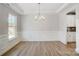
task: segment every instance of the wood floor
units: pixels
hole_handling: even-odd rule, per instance
[[[13,48],[4,54],[3,56],[74,56],[79,55],[75,52],[75,48],[69,47],[68,45],[64,45],[64,44],[58,41],[56,42],[21,42]]]
[[[67,47],[75,49],[73,48],[76,48],[76,42],[68,42],[67,45]]]

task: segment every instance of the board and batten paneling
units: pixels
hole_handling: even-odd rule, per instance
[[[56,14],[52,14],[48,13],[46,14],[42,14],[40,15],[46,18],[44,19],[37,19],[39,18],[35,19],[35,16],[38,14],[26,15],[22,16],[22,35],[24,39],[24,41],[58,41],[58,25],[59,27],[58,20],[58,15]]]

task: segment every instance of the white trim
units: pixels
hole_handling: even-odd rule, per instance
[[[13,3],[8,3],[10,7],[11,8],[15,11],[20,14],[23,14],[24,12],[16,3],[12,4]]]
[[[19,40],[12,40],[14,41],[7,42],[6,45],[5,44],[2,48],[1,46],[0,53],[0,57],[2,55],[13,47],[21,41]]]
[[[11,4],[13,3],[3,3],[0,5],[4,5],[2,6],[10,8],[19,14],[21,15],[25,12],[19,7],[19,5],[15,3]]]
[[[5,35],[0,35],[0,39],[1,41],[0,46],[1,44],[0,49],[0,57],[2,55],[7,51],[17,44],[22,40],[16,37],[17,38],[13,38],[16,40],[9,40],[11,41],[7,40],[8,38],[8,34],[3,34]],[[5,41],[5,43],[2,42]],[[7,38],[6,39],[6,37],[7,37]],[[4,41],[4,39],[5,39],[5,40]]]
[[[79,48],[76,48],[75,50],[78,54],[79,52]]]
[[[61,8],[58,9],[57,12],[58,13],[70,4],[68,3],[67,3],[63,5],[62,4]]]
[[[3,34],[5,35],[0,35],[0,39],[4,38],[5,37],[9,35],[7,34]]]

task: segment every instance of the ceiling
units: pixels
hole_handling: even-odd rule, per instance
[[[64,3],[40,3],[40,13],[57,13],[57,11],[58,11],[66,4]],[[37,3],[18,3],[18,5],[24,12],[24,14],[34,14],[39,12],[39,4]]]

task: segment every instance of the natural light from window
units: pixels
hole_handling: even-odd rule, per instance
[[[17,17],[11,14],[9,14],[8,19],[8,36],[9,40],[13,40],[11,39],[16,38],[17,30]]]

